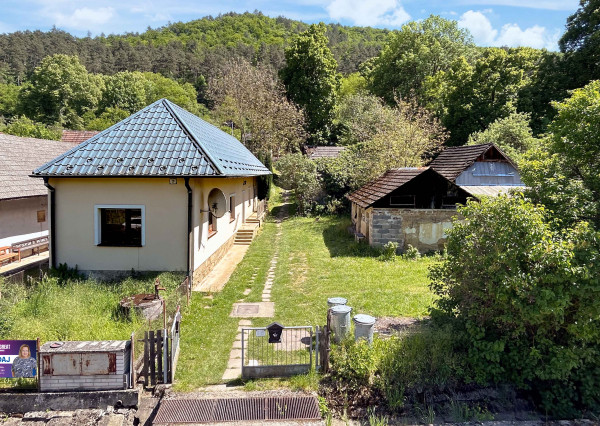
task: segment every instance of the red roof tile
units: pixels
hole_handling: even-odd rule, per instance
[[[457,177],[477,160],[481,157],[483,157],[493,148],[495,153],[499,153],[502,158],[511,164],[516,167],[510,158],[508,157],[492,143],[487,144],[473,145],[467,146],[449,147],[443,150],[429,165],[433,169],[448,179],[454,182]]]
[[[99,133],[99,131],[74,130],[73,130],[63,130],[62,134],[61,141],[66,142],[78,144],[85,141]]]

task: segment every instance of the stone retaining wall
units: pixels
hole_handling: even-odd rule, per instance
[[[229,249],[233,246],[236,234],[234,233],[231,237],[204,262],[193,272],[193,283],[192,288],[201,283],[208,274],[215,266],[225,255]]]

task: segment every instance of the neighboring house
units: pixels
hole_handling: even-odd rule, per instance
[[[88,274],[103,277],[117,276],[130,271],[186,271],[197,284],[233,243],[236,231],[262,205],[256,195],[257,176],[271,173],[238,140],[167,100],[161,99],[77,146],[63,155],[36,169],[33,175],[44,178],[50,190],[51,246],[51,265],[65,263]]]
[[[442,151],[430,164],[432,168],[451,181],[455,183],[474,195],[481,195],[492,196],[507,192],[517,186],[524,186],[517,167],[508,156],[493,144],[482,144],[469,146],[449,147]]]
[[[457,215],[455,210],[457,204],[465,204],[469,197],[476,200],[484,196],[493,196],[507,192],[512,188],[523,185],[517,168],[511,160],[492,144],[446,148],[428,167],[394,169],[346,196],[351,202],[351,212],[354,234],[360,239],[364,239],[374,246],[381,246],[390,241],[397,242],[401,251],[409,244],[424,252],[432,250],[440,250],[445,246],[446,236],[445,231],[452,226],[452,218]]]
[[[32,170],[42,162],[51,160],[74,146],[74,144],[56,141],[21,137],[0,133],[0,247],[8,246],[23,241],[48,235],[48,207],[47,189],[44,185],[43,181],[29,177]]]
[[[337,158],[346,148],[342,146],[314,146],[304,145],[303,150],[304,154],[310,159],[331,158]]]
[[[445,242],[445,230],[451,227],[452,217],[456,215],[455,204],[464,204],[472,195],[429,167],[393,169],[348,195],[347,197],[351,202],[351,214],[354,232],[357,238],[366,240],[372,246],[380,247],[390,241],[397,242],[400,250],[404,250],[409,244],[422,251],[441,250]]]
[[[62,133],[61,141],[66,142],[77,144],[85,141],[99,133],[99,131],[75,130],[63,130]]]

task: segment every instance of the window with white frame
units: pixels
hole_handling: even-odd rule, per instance
[[[133,247],[140,247],[145,245],[145,205],[95,205],[95,244],[102,246]]]

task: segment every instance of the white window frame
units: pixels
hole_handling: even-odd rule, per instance
[[[136,205],[114,204],[101,204],[99,205],[94,205],[94,243],[97,247],[101,245],[101,209],[141,209],[141,217],[142,215],[141,224],[141,247],[145,246],[145,205]]]

